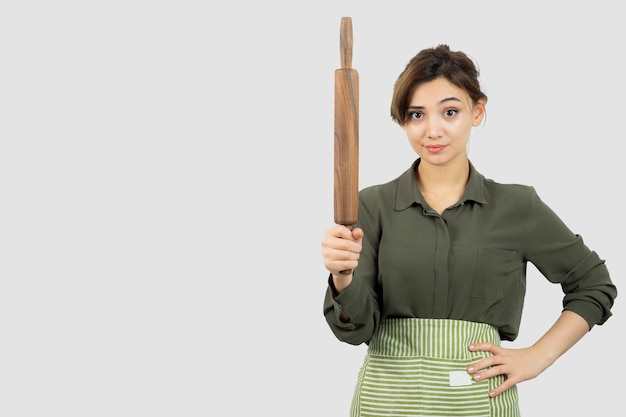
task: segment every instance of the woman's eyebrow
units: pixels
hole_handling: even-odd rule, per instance
[[[439,104],[442,104],[449,101],[455,101],[460,103],[462,102],[459,98],[455,97],[449,97],[440,101]]]
[[[455,97],[448,97],[439,101],[438,104],[443,104],[450,101],[453,101],[461,103],[461,101],[459,98]],[[422,109],[425,107],[423,106],[414,105],[410,105],[406,108],[409,109]]]

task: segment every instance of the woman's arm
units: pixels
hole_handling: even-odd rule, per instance
[[[551,365],[583,337],[590,329],[586,320],[573,311],[565,310],[550,329],[535,343],[530,347],[522,349],[506,349],[490,343],[477,343],[469,346],[469,350],[490,352],[493,356],[481,360],[469,366],[467,370],[474,380],[479,381],[499,375],[506,375],[506,381],[489,393],[490,397],[495,397],[516,384],[536,377]]]

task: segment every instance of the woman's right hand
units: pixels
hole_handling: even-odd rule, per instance
[[[335,288],[339,294],[352,282],[352,271],[357,267],[362,247],[362,239],[364,235],[363,231],[359,228],[351,229],[341,224],[328,228],[322,241],[322,255],[325,267],[332,275]],[[344,275],[341,271],[351,271]]]

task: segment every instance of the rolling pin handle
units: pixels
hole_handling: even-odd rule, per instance
[[[341,270],[339,273],[342,275],[350,275],[353,271],[350,269],[346,269],[348,270]],[[351,231],[353,228],[353,226],[351,225],[346,225],[346,227],[348,227]]]
[[[341,69],[350,69],[352,65],[353,46],[352,21],[350,17],[341,17],[340,43],[340,47]]]

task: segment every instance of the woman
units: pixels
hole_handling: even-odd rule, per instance
[[[368,343],[368,351],[358,377],[350,415],[505,416],[519,416],[516,384],[539,375],[597,324],[602,324],[609,318],[617,292],[603,260],[583,243],[538,196],[532,186],[501,184],[482,176],[468,159],[467,148],[472,128],[481,124],[485,116],[487,97],[480,89],[477,68],[467,54],[442,45],[420,51],[408,64],[395,83],[391,109],[392,118],[405,130],[410,143],[418,157],[409,169],[393,181],[363,189],[359,194],[359,221],[352,230],[344,226],[329,227],[322,241],[324,267],[330,272],[329,287],[324,300],[324,316],[337,339],[355,345]],[[527,261],[533,263],[549,281],[563,286],[563,311],[551,328],[533,345],[524,349],[502,349],[501,340],[513,341],[518,334],[524,298]]]

